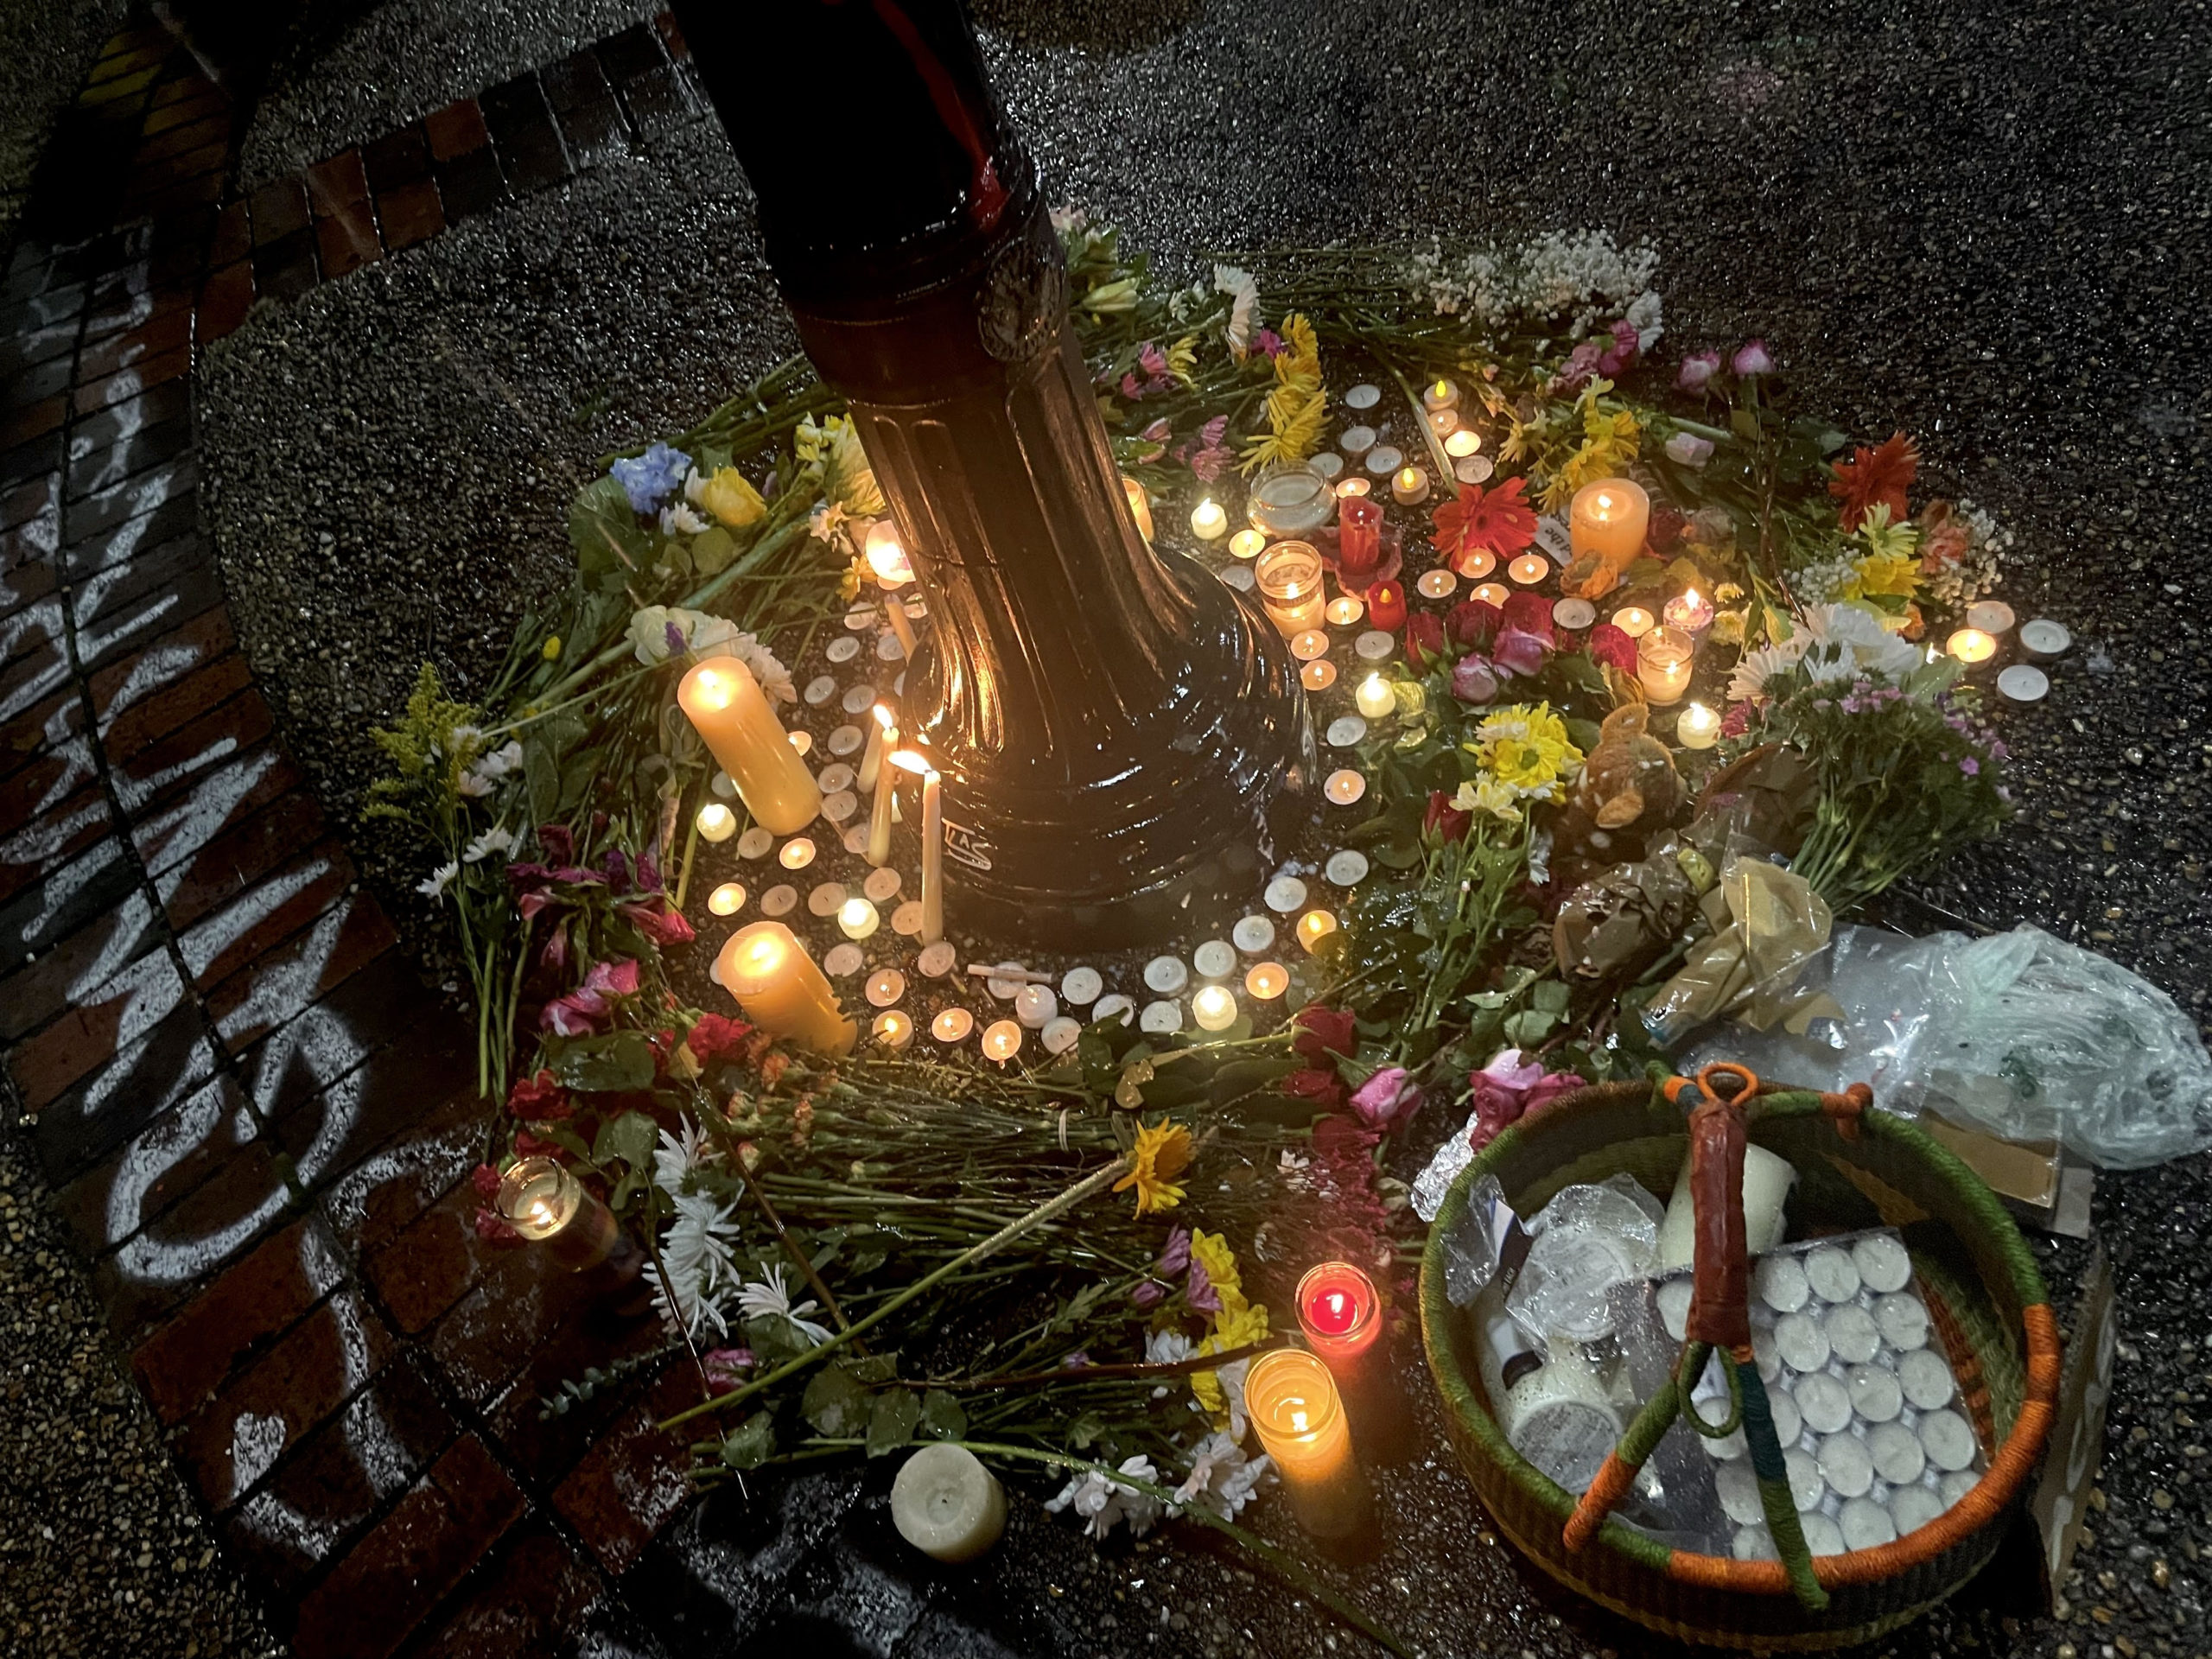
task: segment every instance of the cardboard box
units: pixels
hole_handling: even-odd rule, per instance
[[[2118,1338],[2118,1321],[2110,1262],[2100,1244],[2083,1278],[2082,1294],[2069,1326],[2054,1425],[2041,1474],[2031,1497],[2028,1513],[2038,1534],[2047,1605],[2054,1606],[2062,1591],[2088,1515],[2089,1493],[2098,1475]]]

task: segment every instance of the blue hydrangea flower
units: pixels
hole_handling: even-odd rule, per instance
[[[693,464],[692,457],[662,442],[656,442],[640,457],[614,461],[609,473],[622,486],[632,510],[641,514],[654,513],[677,488]]]

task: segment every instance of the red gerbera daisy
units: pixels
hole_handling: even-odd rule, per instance
[[[1435,547],[1448,556],[1484,548],[1502,557],[1519,552],[1535,540],[1537,521],[1534,511],[1522,498],[1526,480],[1517,476],[1485,492],[1479,485],[1461,484],[1456,499],[1441,504],[1433,511]]]
[[[1857,531],[1871,506],[1880,503],[1888,505],[1891,524],[1904,523],[1909,516],[1907,491],[1916,477],[1919,456],[1915,442],[1900,431],[1877,448],[1857,446],[1851,459],[1833,465],[1834,481],[1827,486],[1830,493],[1840,501],[1840,524],[1846,532]]]

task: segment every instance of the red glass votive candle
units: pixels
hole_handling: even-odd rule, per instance
[[[1394,632],[1404,627],[1408,619],[1408,606],[1402,585],[1395,579],[1376,583],[1367,593],[1367,603],[1371,626],[1376,629]]]
[[[1348,591],[1358,591],[1380,562],[1380,530],[1384,512],[1380,504],[1364,496],[1342,501],[1338,512],[1339,536],[1339,580]]]
[[[1384,1312],[1378,1289],[1368,1274],[1349,1262],[1333,1262],[1314,1266],[1302,1277],[1294,1300],[1306,1345],[1325,1363],[1338,1383],[1361,1456],[1379,1461],[1399,1462],[1414,1450],[1411,1413],[1388,1358],[1384,1333]]]

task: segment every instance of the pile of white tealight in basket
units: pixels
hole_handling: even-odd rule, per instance
[[[1754,1355],[1764,1381],[1807,1542],[1815,1556],[1880,1546],[1929,1522],[1972,1490],[1987,1465],[1922,1297],[1907,1248],[1896,1230],[1885,1229],[1806,1242],[1770,1251],[1754,1264],[1750,1308]],[[1719,1507],[1735,1528],[1730,1547],[1737,1559],[1773,1559],[1777,1553],[1767,1526],[1741,1429],[1720,1439],[1696,1437],[1710,1456]],[[1654,1301],[1669,1338],[1681,1342],[1692,1297],[1691,1276],[1686,1274],[1658,1281]],[[1710,1424],[1727,1421],[1731,1408],[1717,1357],[1692,1394],[1696,1410]]]

